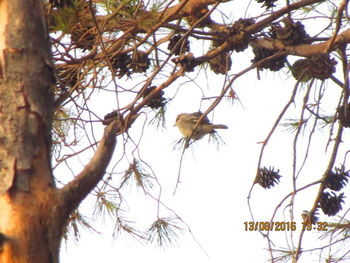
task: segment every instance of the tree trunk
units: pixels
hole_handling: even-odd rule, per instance
[[[0,263],[6,263],[57,262],[60,239],[63,220],[55,216],[56,192],[50,165],[50,136],[54,104],[52,86],[55,82],[51,64],[50,48],[41,0],[0,0]]]
[[[48,32],[46,28],[45,16],[41,0],[0,0],[0,263],[57,263],[62,231],[71,213],[102,178],[113,154],[116,143],[116,135],[127,128],[120,127],[117,120],[112,121],[107,127],[94,155],[82,171],[69,183],[61,189],[56,189],[50,163],[52,118],[55,106],[53,92],[53,85],[55,84]]]

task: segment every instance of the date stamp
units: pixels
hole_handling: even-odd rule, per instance
[[[255,222],[251,221],[248,221],[244,222],[244,227],[245,231],[296,231],[297,229],[297,223],[295,222],[279,221],[257,221]],[[305,231],[317,230],[318,231],[327,231],[328,229],[328,223],[326,222],[318,222],[314,224],[304,222],[300,224],[302,228]]]
[[[250,222],[244,222],[245,230],[246,231],[295,231],[296,229],[296,222],[287,222],[281,221],[282,222],[275,221],[277,222],[271,221],[258,221],[254,222],[252,221]]]

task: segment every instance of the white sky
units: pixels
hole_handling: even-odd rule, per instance
[[[226,144],[220,146],[219,151],[214,143],[208,143],[206,138],[199,141],[186,152],[183,162],[181,177],[181,183],[175,196],[171,196],[176,180],[181,150],[172,151],[173,142],[181,136],[176,127],[172,127],[177,113],[197,111],[199,105],[194,105],[191,99],[182,101],[181,105],[171,105],[166,115],[168,129],[161,131],[153,127],[147,127],[140,147],[142,156],[151,165],[163,186],[163,201],[173,209],[190,227],[195,237],[208,255],[208,257],[189,234],[182,235],[177,246],[164,249],[155,248],[151,245],[145,246],[125,236],[112,239],[113,225],[107,218],[104,224],[97,224],[97,230],[103,232],[101,235],[82,231],[82,237],[78,244],[69,243],[67,249],[62,246],[61,263],[79,262],[115,262],[120,261],[137,262],[141,260],[145,262],[177,262],[190,259],[196,262],[235,262],[244,260],[244,262],[264,262],[268,255],[264,250],[266,243],[258,233],[244,231],[244,222],[251,221],[247,204],[247,196],[254,179],[261,141],[265,138],[279,112],[289,99],[293,86],[293,81],[283,81],[284,76],[268,74],[267,80],[255,81],[253,77],[255,71],[237,83],[235,88],[245,108],[237,103],[232,107],[226,102],[215,111],[215,123],[226,123],[230,128],[219,132]],[[257,221],[269,221],[274,209],[283,197],[292,190],[290,175],[292,141],[290,133],[282,132],[273,138],[264,165],[279,168],[283,176],[280,185],[269,190],[265,190],[258,186],[255,187],[251,199],[252,208]],[[133,187],[128,198],[128,205],[134,209],[130,212],[135,221],[146,225],[155,220],[156,210],[154,202],[146,202],[141,190],[137,192]],[[316,179],[323,171],[323,165],[318,162],[308,168]],[[313,203],[314,195],[304,196],[305,200],[299,210],[310,209]],[[282,218],[284,205],[278,214],[276,221],[289,221]],[[283,233],[279,232],[280,239],[282,247],[286,247]],[[297,217],[299,229],[301,228],[301,219]],[[193,88],[189,83],[187,89]],[[317,147],[317,142],[313,145]]]

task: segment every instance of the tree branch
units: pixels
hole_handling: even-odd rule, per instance
[[[321,53],[327,52],[328,48],[333,51],[337,47],[350,42],[350,29],[348,29],[343,32],[335,37],[335,39],[331,38],[326,41],[316,44],[303,44],[295,46],[285,46],[281,41],[274,39],[268,38],[260,39],[256,39],[253,43],[257,46],[262,47],[273,50],[282,50],[286,51],[290,55],[294,55],[306,57]],[[330,48],[330,44],[332,45]]]
[[[310,5],[324,1],[325,0],[302,0],[286,6],[274,12],[269,16],[262,20],[250,26],[246,29],[246,32],[250,34],[259,32],[269,24],[273,23],[275,20],[284,15],[289,13],[294,10]]]
[[[75,209],[78,205],[98,183],[102,178],[109,163],[113,154],[116,144],[116,136],[118,128],[118,122],[119,121],[115,120],[106,127],[104,133],[102,140],[101,140],[93,157],[83,170],[79,173],[77,177],[63,188],[60,190],[60,195],[58,199],[61,201],[61,209],[63,213],[68,214]]]

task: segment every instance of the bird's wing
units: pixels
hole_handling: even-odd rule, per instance
[[[206,115],[201,121],[201,124],[211,124],[211,123]],[[195,115],[197,119],[201,117],[203,114],[201,111],[199,111],[192,114]]]

